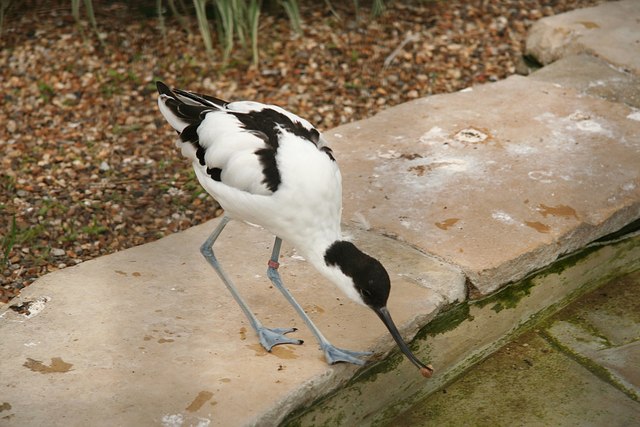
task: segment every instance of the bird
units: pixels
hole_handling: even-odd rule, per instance
[[[391,285],[388,272],[377,259],[365,253],[343,235],[341,228],[342,200],[342,177],[335,157],[322,134],[308,121],[278,106],[252,101],[225,101],[215,97],[179,89],[171,89],[161,81],[157,81],[159,111],[179,136],[177,143],[183,156],[190,160],[200,185],[221,205],[224,213],[219,223],[200,248],[202,255],[214,269],[242,310],[267,351],[280,344],[302,344],[302,340],[286,336],[297,328],[267,328],[259,321],[217,259],[213,249],[216,240],[231,219],[259,225],[276,236],[268,264],[267,276],[293,307],[314,335],[329,364],[342,362],[362,365],[371,353],[341,349],[332,345],[313,322],[283,283],[278,271],[280,250],[283,239],[289,243],[328,280],[353,301],[372,310],[381,319],[400,349],[425,378],[431,377],[434,370],[431,365],[426,365],[413,354],[399,332],[387,308]]]

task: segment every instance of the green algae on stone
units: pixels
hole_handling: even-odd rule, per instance
[[[516,307],[523,298],[530,295],[531,289],[534,285],[534,280],[540,276],[535,275],[518,282],[515,282],[503,288],[497,292],[482,299],[473,302],[473,304],[481,308],[483,308],[490,304],[494,305],[490,308],[497,313],[498,313],[504,309],[511,309]]]
[[[593,253],[602,248],[605,245],[593,244],[567,255],[559,257],[555,262],[543,268],[533,272],[519,282],[511,283],[495,293],[472,303],[482,308],[490,304],[494,305],[490,308],[497,313],[505,309],[511,309],[516,307],[523,298],[530,295],[531,289],[535,284],[534,282],[551,275],[559,275],[569,268],[573,267]],[[620,248],[616,258],[623,258],[623,254],[632,249],[640,243],[634,243],[633,239],[623,241],[632,243],[631,247],[624,247]]]
[[[435,318],[421,329],[416,335],[413,342],[421,341],[428,336],[433,336],[445,333],[454,329],[466,320],[473,321],[473,316],[470,315],[470,310],[468,302],[464,302],[438,314]]]

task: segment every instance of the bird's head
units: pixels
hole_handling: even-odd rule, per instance
[[[376,259],[362,252],[349,241],[335,241],[327,250],[325,256],[325,263],[329,266],[336,266],[343,274],[349,278],[362,302],[375,312],[385,325],[401,350],[414,365],[419,369],[421,374],[426,377],[431,377],[433,371],[432,367],[421,362],[411,351],[399,332],[386,306],[391,287],[388,273],[381,263]]]

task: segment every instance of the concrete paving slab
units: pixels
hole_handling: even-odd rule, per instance
[[[349,365],[327,366],[310,332],[266,278],[266,265],[273,237],[263,230],[232,221],[215,246],[220,259],[259,318],[270,327],[299,327],[294,335],[305,340],[304,346],[277,346],[270,355],[263,350],[239,308],[199,252],[199,246],[216,224],[216,220],[146,245],[113,254],[44,276],[24,291],[14,306],[33,301],[20,314],[5,307],[0,316],[0,360],[3,384],[0,395],[2,425],[138,425],[274,425],[294,406],[312,399],[349,379],[359,368]],[[396,241],[359,230],[351,230],[357,240],[368,252],[378,254],[389,270],[393,283],[389,309],[409,339],[442,306],[465,296],[463,274]],[[377,359],[394,345],[376,314],[347,300],[285,244],[280,269],[285,283],[334,345],[356,350],[374,350]]]
[[[562,346],[580,358],[603,368],[611,375],[614,380],[636,397],[640,399],[640,273],[636,273],[613,282],[586,296],[566,309],[560,317],[548,329],[548,333]]]
[[[577,301],[565,310],[561,319],[575,323],[579,321],[588,330],[605,338],[609,346],[622,346],[640,340],[640,272],[638,272],[616,280],[616,281],[589,294]]]
[[[567,322],[557,321],[549,328],[549,332],[559,343],[578,356],[607,370],[614,380],[636,397],[640,397],[640,340],[621,346],[610,347],[608,342],[602,336],[594,335],[584,327]]]
[[[389,109],[369,119],[340,127],[326,133],[340,162],[344,177],[344,219],[356,223],[366,223],[374,231],[392,236],[461,267],[477,291],[474,295],[485,295],[553,261],[561,254],[573,251],[593,240],[616,230],[640,216],[640,115],[628,106],[584,96],[575,90],[514,75],[503,81],[452,94],[424,98]]]
[[[599,57],[608,62],[640,75],[640,22],[638,18],[640,14],[640,3],[636,0],[624,0],[615,2],[606,2],[594,7],[579,9],[539,20],[531,27],[526,43],[526,54],[533,56],[540,62],[545,65],[555,61],[565,56],[581,53],[588,53]]]
[[[587,54],[581,54],[565,57],[531,74],[528,78],[555,83],[559,85],[577,90],[584,94],[599,97],[614,102],[623,103],[640,110],[640,76],[623,71],[600,59]]]

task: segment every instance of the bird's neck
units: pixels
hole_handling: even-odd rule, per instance
[[[360,304],[365,305],[361,297],[356,290],[353,283],[353,279],[344,274],[338,265],[330,265],[326,258],[327,252],[335,243],[344,241],[343,235],[338,235],[334,238],[316,242],[315,246],[310,246],[308,251],[300,251],[303,256],[326,278],[336,285],[344,294],[352,300]]]

